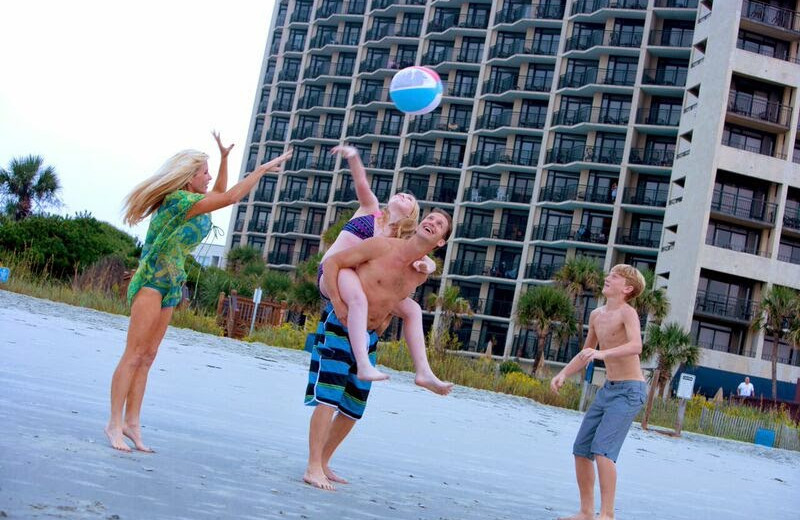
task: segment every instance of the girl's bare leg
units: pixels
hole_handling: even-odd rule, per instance
[[[368,311],[368,303],[359,279],[354,270],[350,269],[340,269],[338,277],[338,285],[341,298],[347,306],[347,327],[351,346],[357,365],[357,378],[366,381],[378,381],[388,379],[389,376],[379,371],[370,363],[368,355],[367,315]]]
[[[406,297],[395,309],[397,316],[403,320],[403,333],[415,370],[415,383],[420,386],[440,395],[448,395],[453,387],[453,383],[441,381],[433,372],[428,361],[425,344],[424,333],[422,326],[422,315],[420,306],[412,299]]]
[[[136,371],[126,399],[125,408],[125,416],[123,428],[123,434],[134,442],[136,449],[145,452],[153,452],[150,448],[143,443],[141,438],[140,415],[148,374],[172,316],[174,307],[162,308],[157,325],[152,331],[151,342],[146,348],[143,363]]]
[[[123,451],[130,451],[129,447],[125,442],[123,436],[123,409],[137,371],[144,363],[146,359],[147,346],[151,343],[152,331],[157,325],[161,317],[161,294],[156,290],[149,288],[142,288],[137,294],[133,300],[125,350],[113,374],[111,386],[111,413],[105,432],[113,448]]]

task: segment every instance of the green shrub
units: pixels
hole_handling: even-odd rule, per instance
[[[517,363],[513,361],[508,360],[503,362],[499,364],[499,370],[501,374],[507,374],[519,372],[523,372],[522,367]]]

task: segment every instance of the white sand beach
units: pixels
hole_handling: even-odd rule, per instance
[[[576,511],[578,502],[570,448],[582,414],[500,394],[458,387],[450,397],[438,397],[413,385],[411,374],[390,371],[391,381],[374,384],[367,412],[334,459],[333,468],[352,481],[333,492],[320,491],[303,484],[310,410],[302,405],[308,354],[170,328],[151,372],[143,412],[144,438],[158,453],[119,453],[108,446],[102,430],[107,419],[110,378],[124,346],[127,318],[0,291],[0,517],[91,519],[422,519],[431,520],[550,519]],[[800,507],[800,454],[691,434],[677,439],[643,431],[635,424],[620,455],[616,518],[747,520],[798,518]]]

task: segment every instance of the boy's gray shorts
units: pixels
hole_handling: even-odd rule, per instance
[[[600,455],[616,462],[621,448],[631,424],[645,402],[647,393],[647,385],[644,381],[629,380],[625,381],[606,381],[605,385],[599,390],[595,399],[585,415],[573,446],[573,454],[594,460],[595,455]]]

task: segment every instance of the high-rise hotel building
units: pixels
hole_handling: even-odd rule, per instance
[[[623,262],[654,270],[673,304],[668,320],[681,323],[703,349],[697,384],[706,391],[735,388],[743,375],[769,379],[771,343],[750,325],[762,293],[774,283],[800,289],[800,142],[798,135],[800,4],[797,0],[500,0],[280,0],[275,8],[255,101],[243,174],[291,147],[295,155],[282,174],[266,177],[233,211],[227,248],[248,244],[261,249],[270,268],[288,269],[320,250],[320,233],[344,211],[356,205],[350,173],[329,148],[345,142],[359,148],[374,191],[382,202],[398,190],[414,193],[425,212],[436,205],[453,213],[456,230],[443,254],[444,272],[417,291],[418,302],[447,285],[457,285],[475,312],[457,331],[466,350],[483,350],[491,337],[495,354],[532,358],[538,347],[534,333],[515,323],[516,301],[529,286],[548,283],[565,260],[578,255],[594,259],[605,268]],[[397,69],[420,64],[437,70],[446,87],[442,104],[432,114],[412,117],[395,110],[388,95],[389,82]],[[800,352],[781,345],[778,365],[782,396],[791,398],[800,372]],[[543,344],[549,361],[567,361],[578,345]],[[426,313],[426,326],[433,322],[434,314]]]

